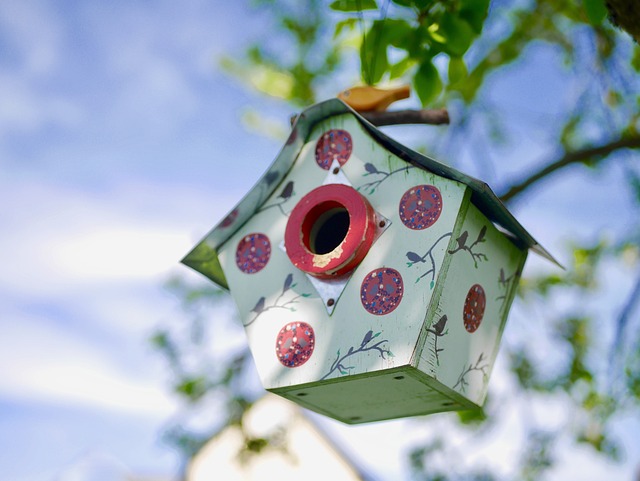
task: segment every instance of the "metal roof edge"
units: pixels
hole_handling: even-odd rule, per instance
[[[342,113],[352,113],[371,135],[386,148],[403,160],[421,166],[427,170],[443,177],[460,182],[468,186],[472,192],[471,202],[490,220],[509,232],[528,248],[562,268],[563,267],[543,246],[539,244],[511,213],[493,191],[488,184],[434,159],[417,152],[388,136],[338,98],[325,101],[342,104]]]
[[[240,200],[224,219],[219,222],[180,262],[203,274],[224,288],[228,287],[217,256],[218,248],[246,223],[282,181],[295,162],[307,137],[317,123],[329,117],[345,114],[352,114],[373,137],[378,142],[385,148],[403,160],[423,168],[435,174],[467,185],[472,191],[472,201],[488,219],[509,232],[525,246],[562,268],[562,266],[545,248],[540,245],[514,217],[486,183],[465,174],[432,158],[419,153],[401,144],[381,131],[337,97],[310,106],[295,118],[289,138],[269,167],[247,194]]]

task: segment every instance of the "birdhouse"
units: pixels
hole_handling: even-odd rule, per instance
[[[310,107],[297,118],[287,142],[268,170],[235,208],[182,260],[233,295],[263,387],[309,409],[350,424],[454,410],[472,409],[482,405],[505,323],[529,248],[555,262],[513,217],[487,185],[404,146],[382,133],[340,100],[334,99]]]

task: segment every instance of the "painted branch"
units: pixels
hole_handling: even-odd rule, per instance
[[[422,124],[435,125],[450,124],[449,112],[445,109],[424,109],[422,110],[409,110],[387,111],[376,112],[376,111],[363,112],[359,113],[366,119],[376,126],[411,124]]]
[[[632,137],[623,137],[610,143],[594,147],[591,147],[567,153],[559,159],[550,163],[525,179],[507,189],[503,194],[499,196],[502,201],[506,202],[519,195],[531,186],[556,171],[575,163],[579,163],[591,160],[598,162],[602,160],[608,155],[617,150],[627,148],[640,148],[640,136],[634,136]]]

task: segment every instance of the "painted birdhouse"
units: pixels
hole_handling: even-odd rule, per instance
[[[482,405],[510,305],[529,249],[554,260],[525,230],[485,184],[411,150],[385,135],[336,98],[310,107],[298,117],[288,141],[266,173],[228,215],[182,261],[232,293],[264,388],[307,408],[350,424],[477,407]]]

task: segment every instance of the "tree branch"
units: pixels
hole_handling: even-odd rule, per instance
[[[631,137],[623,137],[604,145],[597,146],[566,153],[563,157],[547,165],[520,182],[513,185],[499,196],[502,201],[506,202],[519,195],[532,185],[558,170],[568,166],[574,163],[580,163],[592,160],[596,163],[606,158],[606,156],[619,149],[630,148],[640,148],[640,136],[635,136]]]
[[[424,109],[422,110],[411,110],[383,111],[379,112],[375,111],[363,112],[359,112],[363,117],[376,126],[408,124],[424,124],[435,125],[450,124],[449,112],[445,109]]]

